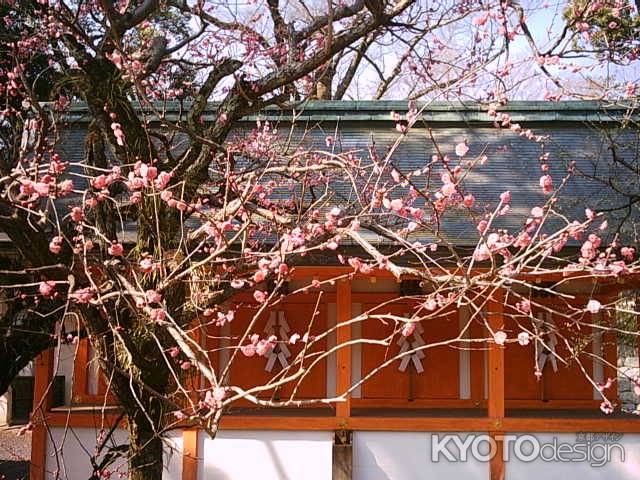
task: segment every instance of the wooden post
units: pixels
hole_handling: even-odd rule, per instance
[[[29,478],[32,480],[44,480],[45,476],[46,461],[47,451],[46,447],[47,441],[47,427],[45,423],[45,414],[50,410],[52,401],[52,390],[50,387],[53,376],[53,363],[54,353],[52,348],[41,353],[34,361],[35,370],[34,393],[33,403],[34,409],[31,415],[31,420],[34,424],[32,435],[30,470]]]
[[[352,448],[352,431],[340,430],[335,433],[332,455],[332,480],[351,480],[352,478],[353,453]]]
[[[488,355],[488,415],[491,419],[493,424],[498,431],[502,428],[505,412],[504,385],[505,387],[504,370],[504,347],[497,344],[491,340]],[[499,290],[494,293],[495,297],[488,303],[488,323],[494,333],[504,328],[504,320],[503,315],[504,307],[503,303],[504,299],[503,291]],[[496,441],[497,448],[497,452],[490,462],[490,480],[503,480],[505,475],[505,468],[503,456],[503,442],[498,438],[489,432]]]
[[[198,448],[198,429],[194,428],[185,428],[183,431],[183,442],[182,465],[182,480],[197,480],[198,476],[198,459],[199,455]]]
[[[336,390],[337,394],[343,393],[349,389],[351,385],[351,358],[352,350],[350,346],[338,348],[336,355]],[[352,318],[352,309],[351,284],[349,280],[343,279],[338,282],[337,289],[336,314],[337,324],[348,321]],[[336,345],[338,346],[351,340],[351,325],[337,327],[336,338]],[[345,402],[341,402],[336,405],[336,415],[342,418],[346,418],[350,417],[351,411],[351,397],[349,396]]]

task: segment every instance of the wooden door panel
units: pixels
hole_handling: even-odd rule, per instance
[[[407,399],[409,394],[409,376],[398,371],[399,362],[395,361],[380,370],[365,381],[362,387],[362,398],[397,399]],[[361,349],[361,365],[363,378],[390,358],[398,354],[400,349],[396,342],[400,337],[400,333],[396,332],[389,347],[364,343]],[[392,320],[367,319],[362,323],[361,332],[364,339],[382,340],[393,334],[394,330],[398,330],[396,323]],[[388,314],[402,316],[406,314],[407,309],[402,305],[395,304],[376,309],[376,304],[365,304],[362,311],[368,311],[374,309],[372,313],[379,314]]]
[[[560,356],[569,360],[567,365],[557,361],[557,373],[547,365],[544,371],[544,381],[545,397],[551,399],[593,399],[593,387],[581,370],[579,362],[590,377],[593,372],[593,358],[585,354],[579,354],[575,360],[572,356],[563,339],[558,339],[556,350]],[[575,345],[579,342],[587,342],[583,347],[586,352],[591,353],[593,348],[590,340],[591,330],[583,326],[579,330],[574,323],[557,316],[555,322],[562,334],[568,341],[569,345]]]
[[[423,360],[424,372],[415,377],[413,397],[417,399],[424,398],[440,398],[455,399],[459,398],[460,371],[459,364],[459,350],[451,345],[444,345],[425,350],[425,359]],[[451,340],[458,336],[459,331],[458,312],[453,310],[432,319],[422,321],[424,332],[423,336],[426,343],[433,343]]]
[[[535,375],[535,351],[534,342],[531,342],[527,345],[521,345],[517,343],[508,343],[505,349],[505,359],[504,363],[505,379],[505,398],[510,400],[514,399],[523,400],[542,400],[542,385]],[[515,319],[507,319],[505,329],[510,337],[516,337],[523,327],[532,332],[532,323],[529,319],[519,318],[517,322]]]
[[[233,362],[230,373],[231,383],[244,388],[249,388],[269,383],[281,377],[283,366],[278,356],[269,364],[270,355],[248,357],[239,352]],[[250,330],[250,334],[257,333],[262,338],[267,338],[272,332],[281,340],[297,333],[303,337],[314,314],[315,303],[291,303],[285,302],[274,309],[275,316],[279,317],[278,312],[282,312],[289,330],[280,332],[280,323],[276,324],[274,329],[267,329],[272,312],[266,312],[257,319]],[[326,396],[326,361],[323,359],[315,364],[312,368],[300,381],[294,398],[317,398]],[[235,319],[230,323],[231,349],[236,345],[257,312],[257,308],[241,307],[236,310]],[[274,353],[280,353],[286,365],[291,365],[306,345],[301,339],[294,346],[285,341],[280,344]],[[319,334],[326,330],[327,318],[325,305],[321,305],[317,311],[310,330],[311,336]],[[308,368],[316,358],[318,353],[326,350],[326,343],[323,339],[308,347],[305,356],[304,366]],[[293,393],[298,379],[279,387],[279,399],[286,399]],[[288,369],[288,375],[295,373],[299,367],[295,366]],[[273,390],[258,396],[270,397]],[[248,339],[243,344],[249,343]]]
[[[506,346],[505,357],[505,397],[510,400],[593,400],[593,388],[586,378],[577,361],[582,362],[583,369],[591,376],[593,369],[593,360],[586,353],[582,353],[575,358],[571,358],[565,343],[566,338],[571,346],[579,340],[583,345],[583,352],[592,352],[592,344],[590,338],[591,330],[583,326],[579,328],[573,322],[565,320],[561,315],[543,310],[533,312],[538,318],[551,319],[555,325],[556,339],[555,350],[558,356],[569,360],[567,365],[556,358],[556,371],[551,360],[552,354],[548,355],[542,370],[542,376],[539,380],[535,375],[536,359],[535,341],[525,346],[515,343],[510,343]],[[506,329],[510,337],[515,338],[524,326],[532,332],[533,326],[531,319],[519,317],[517,321],[513,319],[506,320]],[[545,340],[547,344],[551,341],[548,335]],[[538,353],[544,350],[539,344]],[[554,330],[551,324],[547,329]],[[561,307],[549,307],[553,310]]]
[[[362,390],[364,398],[393,399],[459,399],[459,351],[451,346],[439,346],[425,350],[417,357],[404,357],[404,365],[401,359],[393,362],[365,381]],[[415,329],[420,338],[412,336],[405,338],[400,333],[401,327],[392,320],[369,319],[362,324],[362,338],[381,340],[394,334],[389,347],[379,345],[363,344],[361,364],[363,377],[391,358],[399,354],[402,348],[402,341],[409,341],[411,346],[414,342],[429,344],[452,339],[458,335],[458,312],[450,311],[433,319],[425,320]],[[374,313],[388,313],[393,315],[402,316],[408,315],[412,307],[401,304],[395,304],[374,310]],[[375,309],[375,304],[363,305],[366,310]]]

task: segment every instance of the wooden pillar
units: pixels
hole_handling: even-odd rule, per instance
[[[491,341],[489,346],[488,359],[488,415],[492,420],[497,432],[489,432],[496,441],[497,452],[490,462],[490,480],[503,480],[505,476],[505,468],[503,456],[503,443],[495,433],[501,431],[505,412],[504,388],[505,384],[504,371],[504,347]],[[504,294],[499,290],[494,293],[494,298],[488,303],[488,323],[494,333],[504,328],[504,320],[503,316],[504,308]]]
[[[350,388],[351,384],[351,374],[352,350],[350,346],[338,348],[336,355],[336,390],[337,394],[342,394]],[[352,318],[352,309],[351,284],[349,280],[343,279],[338,282],[337,289],[336,314],[337,324],[348,321]],[[337,327],[336,338],[336,345],[339,346],[351,340],[351,324]],[[350,417],[351,411],[351,397],[349,396],[345,402],[341,402],[336,405],[336,416],[346,418]]]
[[[29,478],[32,480],[44,480],[45,476],[46,459],[47,453],[46,447],[47,443],[47,427],[45,423],[45,414],[50,410],[52,401],[52,388],[50,388],[53,376],[53,370],[54,350],[50,349],[41,353],[34,361],[35,373],[33,406],[34,410],[31,415],[31,420],[35,426],[32,432],[30,471]]]
[[[183,442],[182,465],[182,480],[197,480],[198,476],[198,459],[199,455],[198,448],[198,429],[194,428],[185,428],[183,431]]]

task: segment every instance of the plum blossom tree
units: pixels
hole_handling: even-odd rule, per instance
[[[67,338],[60,328],[66,315],[77,314],[77,332],[87,333],[109,388],[125,412],[131,441],[127,454],[130,479],[161,478],[163,433],[186,423],[199,424],[213,434],[224,412],[241,399],[272,407],[337,403],[376,372],[332,398],[304,399],[274,395],[284,385],[298,385],[313,368],[343,346],[320,348],[330,330],[312,333],[313,319],[286,338],[254,331],[258,318],[288,295],[301,291],[320,291],[324,281],[314,280],[292,292],[286,287],[294,268],[314,256],[331,257],[352,269],[344,276],[381,270],[420,281],[424,290],[412,298],[419,306],[411,318],[367,312],[348,322],[385,318],[397,323],[397,334],[412,336],[419,321],[435,318],[452,305],[472,305],[472,319],[482,318],[483,307],[505,289],[517,306],[512,315],[529,318],[536,301],[526,292],[555,290],[531,280],[546,273],[618,276],[635,272],[635,250],[603,239],[607,228],[598,212],[569,219],[554,208],[567,177],[551,176],[543,137],[515,122],[500,108],[523,83],[516,70],[533,64],[552,90],[543,94],[549,101],[572,95],[564,87],[568,69],[576,73],[589,69],[573,61],[577,46],[563,40],[579,19],[573,18],[544,51],[528,27],[526,9],[515,2],[443,2],[435,6],[416,0],[299,2],[259,1],[236,6],[202,1],[6,1],[5,24],[25,23],[2,59],[0,92],[4,95],[0,228],[14,245],[19,265],[4,266],[2,286],[11,309],[3,318],[2,356],[20,350],[24,363],[41,350]],[[472,156],[468,140],[445,153],[431,136],[435,153],[419,170],[406,171],[393,154],[421,120],[421,105],[412,101],[405,114],[388,112],[398,138],[389,150],[345,151],[335,148],[335,136],[326,136],[326,149],[317,150],[292,134],[262,120],[246,133],[232,130],[241,119],[279,105],[295,118],[308,100],[387,96],[417,99],[472,99],[485,101],[487,120],[541,146],[540,177],[533,182],[547,200],[531,209],[524,226],[512,232],[499,227],[500,219],[510,215],[511,193],[506,191],[486,205],[475,202],[479,192],[465,182],[468,174],[492,160],[482,153]],[[219,368],[197,333],[233,322],[236,313],[229,300],[241,292],[254,298],[255,312],[241,335],[229,338],[229,365]],[[305,345],[271,381],[242,386],[229,382],[229,367],[239,357],[266,357],[296,343]],[[83,161],[69,161],[60,149],[75,101],[85,101],[90,119]],[[490,341],[498,344],[544,342],[543,326],[510,334],[486,323],[488,338],[451,337],[447,343]],[[464,216],[478,233],[477,244],[469,253],[460,252],[444,232],[450,213]],[[48,59],[38,73],[56,72],[56,94],[44,104],[28,69],[35,57]],[[566,315],[569,320],[614,308],[594,300]],[[632,68],[639,48],[632,40],[613,44],[628,65]],[[632,97],[628,87],[611,80],[600,94],[609,98]],[[571,239],[582,242],[577,258],[560,256]],[[528,48],[528,55],[516,59],[509,55],[515,41]],[[380,250],[370,233],[393,243],[394,251]],[[44,343],[24,338],[23,330],[44,332]],[[377,370],[417,351],[410,349],[384,361]],[[17,309],[41,323],[17,323]],[[19,368],[1,374],[4,390]],[[205,119],[210,100],[216,100],[212,122]],[[613,408],[603,385],[603,410]],[[360,340],[388,346],[392,338]],[[181,110],[177,116],[166,105],[171,100]],[[359,255],[350,254],[345,243],[357,246]]]

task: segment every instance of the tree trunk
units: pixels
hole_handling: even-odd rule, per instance
[[[169,372],[162,360],[162,352],[149,342],[150,336],[139,336],[134,340],[122,332],[126,345],[116,342],[106,318],[91,308],[85,308],[83,312],[91,343],[97,353],[101,369],[108,380],[110,390],[116,397],[127,418],[129,438],[129,446],[126,453],[128,464],[128,479],[133,480],[158,480],[162,479],[163,463],[163,442],[158,432],[162,432],[165,425],[167,409],[163,402],[163,395],[166,395],[169,384]],[[140,332],[139,324],[134,323],[139,319],[126,309],[120,309],[117,318],[129,329]],[[122,352],[126,349],[136,361],[128,364],[128,357]]]
[[[325,69],[321,74],[317,81],[316,92],[316,98],[319,100],[332,100],[332,85],[335,72],[333,65],[330,62]]]
[[[130,443],[128,454],[129,464],[129,473],[128,478],[131,480],[158,480],[162,478],[163,462],[163,448],[162,441],[159,437],[153,430],[144,416],[141,412],[132,420],[128,422],[129,427]]]

